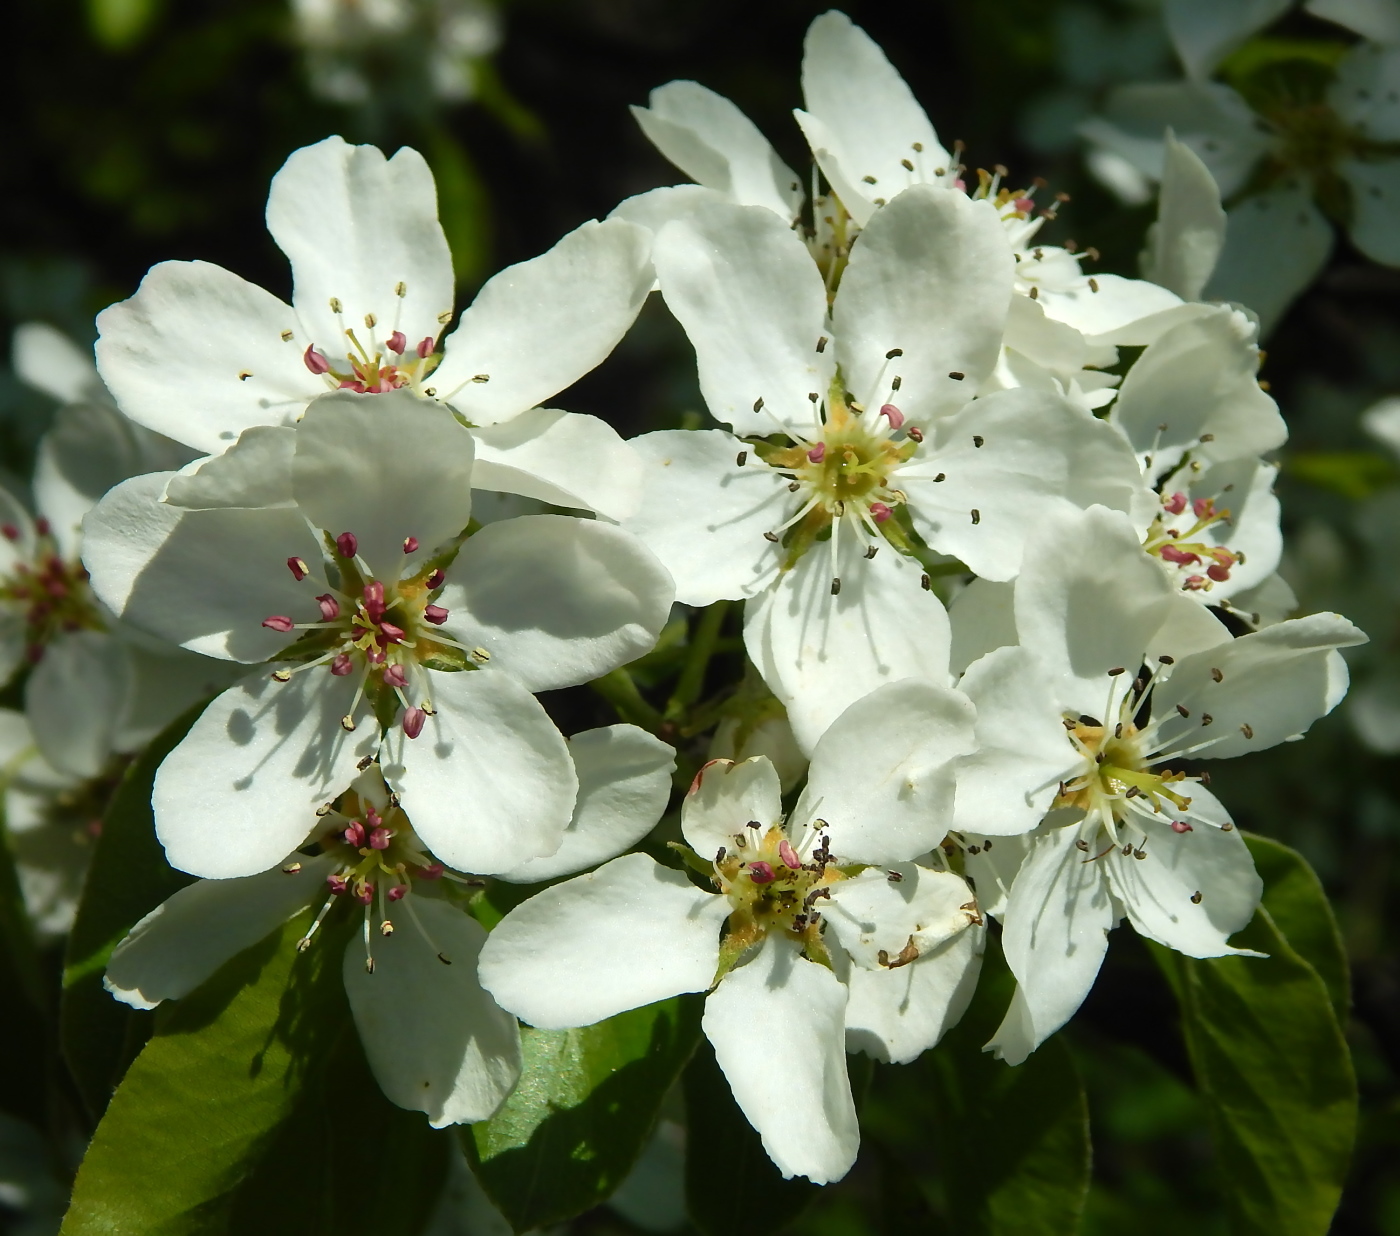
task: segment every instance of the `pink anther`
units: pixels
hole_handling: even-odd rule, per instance
[[[367,804],[365,813],[367,821],[371,828],[378,827],[382,822],[382,818],[372,804]]]
[[[6,523],[0,526],[0,534],[7,540],[14,542],[18,540],[20,536],[20,532],[17,526],[12,523]]]
[[[337,550],[342,557],[352,558],[357,554],[358,542],[354,534],[347,531],[339,535],[336,539]]]
[[[331,673],[336,676],[345,676],[351,674],[353,667],[352,659],[348,654],[340,653],[331,660]]]
[[[419,878],[427,880],[435,880],[439,879],[443,876],[445,869],[441,863],[433,862],[423,866],[417,870],[417,874]]]
[[[338,618],[341,612],[339,601],[330,593],[321,595],[316,598],[323,620],[332,621]]]
[[[373,665],[382,665],[387,657],[381,646],[376,645],[372,645],[365,649],[365,655],[368,662]]]
[[[407,677],[402,665],[395,663],[386,666],[383,672],[383,681],[386,686],[393,688],[403,688],[407,686]]]
[[[922,443],[924,436],[923,432],[916,426],[910,425],[906,431],[908,437],[917,443]]]
[[[374,885],[368,883],[364,883],[359,886],[355,893],[356,898],[363,906],[368,906],[372,903],[374,894]]]
[[[293,556],[286,559],[286,564],[296,580],[299,582],[307,576],[309,572],[306,562],[298,557]]]
[[[426,337],[417,344],[416,352],[419,357],[425,359],[431,355],[435,348],[435,340],[431,337]]]
[[[358,820],[352,820],[348,826],[343,830],[343,836],[346,843],[352,847],[359,848],[365,844],[366,838],[366,831],[363,824]]]
[[[786,866],[793,870],[801,869],[802,864],[799,856],[788,840],[784,838],[778,844],[779,855]]]
[[[422,732],[426,719],[426,715],[422,708],[411,706],[405,709],[402,721],[402,727],[406,736],[411,739],[417,738]]]
[[[876,501],[871,503],[869,507],[870,514],[877,523],[882,523],[887,521],[893,513],[891,508],[887,505],[881,502]]]
[[[1034,209],[1035,203],[1031,198],[1025,197],[1016,199],[1013,203],[1014,209],[1019,212],[1025,214],[1030,214]]]
[[[1183,550],[1174,545],[1166,544],[1160,550],[1160,555],[1166,561],[1185,566],[1199,563],[1201,560],[1198,554]]]
[[[327,883],[332,893],[337,896],[345,893],[348,886],[348,881],[344,875],[337,873],[331,873],[327,878]]]
[[[396,885],[388,891],[387,897],[390,902],[395,902],[403,898],[407,891],[407,885]]]
[[[1174,833],[1182,834],[1193,831],[1192,825],[1185,821],[1171,821],[1170,827]]]
[[[383,827],[377,827],[369,834],[369,846],[373,849],[381,851],[389,846],[392,835],[391,830]]]
[[[303,355],[303,359],[306,366],[313,374],[322,375],[330,370],[329,361],[321,354],[315,350],[314,344],[308,346]]]
[[[415,552],[419,547],[419,542],[417,538],[413,536],[407,536],[403,542],[403,552],[407,554]]]
[[[953,182],[953,188],[960,191],[965,191],[967,187],[966,182],[961,178],[956,178]]]
[[[807,451],[807,457],[810,462],[815,463],[820,463],[824,460],[826,453],[826,442],[819,442]]]
[[[1182,492],[1178,491],[1163,499],[1163,507],[1172,514],[1180,514],[1185,510],[1188,500],[1186,495]]]
[[[362,593],[366,614],[372,622],[378,622],[385,612],[384,587],[382,581],[374,580],[364,586]]]
[[[407,350],[407,340],[405,335],[401,331],[395,330],[386,342],[386,346],[391,352],[401,355]]]
[[[897,430],[902,427],[905,421],[905,416],[895,405],[887,403],[881,406],[879,415],[888,418],[892,430]]]
[[[434,625],[442,625],[448,619],[450,611],[442,606],[431,604],[424,608],[424,619]]]
[[[1192,501],[1192,509],[1197,519],[1204,519],[1209,518],[1216,514],[1213,500],[1206,498],[1199,498]]]
[[[379,629],[384,639],[391,643],[401,643],[405,637],[405,631],[401,628],[393,624],[381,621],[379,624]]]
[[[1209,578],[1216,582],[1222,582],[1227,581],[1230,577],[1230,567],[1215,563],[1208,567],[1206,573]]]
[[[751,881],[760,885],[770,883],[775,879],[775,874],[771,865],[763,861],[755,861],[748,864],[748,870]]]
[[[439,568],[432,571],[425,581],[426,585],[429,590],[435,590],[441,587],[445,581],[445,573]]]
[[[40,536],[48,536],[52,530],[50,522],[47,518],[40,516],[35,521],[35,527],[36,533]]]
[[[1205,577],[1194,573],[1183,581],[1183,587],[1189,590],[1195,591],[1203,589],[1208,582]]]
[[[273,615],[262,621],[262,626],[281,633],[287,633],[295,629],[295,624],[290,617],[282,615]]]

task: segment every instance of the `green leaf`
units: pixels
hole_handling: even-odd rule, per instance
[[[1393,485],[1400,479],[1400,472],[1393,461],[1377,452],[1367,451],[1298,451],[1289,455],[1283,463],[1288,474],[1318,488],[1330,491],[1352,500],[1361,500],[1380,490]]]
[[[302,955],[294,946],[311,919],[309,910],[227,964],[195,992],[158,1010],[155,1032],[115,1092],[78,1172],[61,1236],[210,1236],[231,1230],[227,1218],[237,1189],[254,1168],[280,1124],[290,1116],[310,1073],[331,1053],[347,1023],[341,973],[340,931]],[[364,1129],[367,1147],[373,1144],[373,1129]]]
[[[1060,1236],[1077,1231],[1089,1189],[1091,1156],[1087,1099],[1070,1051],[1057,1035],[1040,1046],[1023,1064],[1012,1067],[983,1051],[1008,1006],[1015,986],[995,938],[990,935],[977,992],[965,1016],[937,1047],[909,1065],[883,1068],[866,1125],[891,1151],[909,1156],[909,1169],[927,1173],[924,1183],[943,1219],[940,1229],[964,1236]]]
[[[820,1192],[820,1187],[799,1176],[785,1181],[763,1148],[760,1137],[738,1107],[708,1041],[702,1040],[683,1076],[687,1119],[686,1187],[687,1207],[690,1217],[703,1236],[763,1236],[778,1231],[797,1218]]]
[[[467,150],[442,126],[431,125],[424,129],[424,151],[436,181],[439,214],[452,256],[457,287],[473,287],[485,277],[490,257],[492,238],[490,201],[485,187]]]
[[[131,1010],[112,999],[102,986],[102,975],[111,952],[135,923],[193,879],[171,868],[156,837],[150,801],[155,773],[166,756],[183,738],[207,704],[201,703],[173,722],[127,770],[107,809],[65,955],[64,988],[60,1010],[60,1036],[63,1053],[79,1090],[94,1118],[100,1117],[120,1077],[151,1028],[152,1015]]]
[[[1241,1236],[1322,1236],[1329,1230],[1347,1172],[1357,1121],[1357,1091],[1351,1060],[1326,984],[1316,971],[1289,943],[1264,907],[1232,943],[1269,954],[1267,958],[1228,957],[1200,960],[1186,958],[1154,944],[1151,949],[1175,989],[1181,1009],[1183,1034],[1199,1089],[1207,1101],[1218,1161],[1224,1166],[1224,1192],[1232,1233]]]
[[[1263,905],[1292,948],[1315,969],[1326,987],[1339,1023],[1345,1027],[1350,1008],[1350,973],[1344,943],[1329,901],[1317,875],[1302,855],[1280,842],[1254,834],[1245,834],[1245,839],[1264,884]]]
[[[700,999],[680,997],[621,1014],[592,1026],[569,1030],[523,1029],[523,1072],[519,1085],[494,1118],[460,1130],[464,1151],[487,1195],[518,1232],[571,1218],[607,1199],[628,1174],[652,1128],[660,1103],[693,1051],[699,1035]]]
[[[159,14],[161,0],[87,0],[88,21],[90,29],[97,41],[111,50],[121,51],[134,46],[143,38]]]

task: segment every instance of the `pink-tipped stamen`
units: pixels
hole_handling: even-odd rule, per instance
[[[402,899],[408,890],[407,885],[397,885],[388,890],[387,897],[390,902],[396,902]]]
[[[440,569],[434,569],[429,575],[425,581],[426,585],[429,590],[435,590],[443,585],[445,581],[445,573]]]
[[[331,664],[331,673],[335,676],[347,676],[353,671],[353,660],[348,654],[340,653],[333,658]]]
[[[17,526],[12,523],[6,523],[0,526],[0,532],[6,540],[13,542],[18,540],[20,536],[20,532]]]
[[[876,523],[881,523],[885,522],[892,516],[893,512],[891,508],[886,504],[876,501],[869,504],[869,511]]]
[[[343,830],[343,837],[346,843],[355,848],[359,848],[365,845],[366,839],[366,831],[363,824],[358,820],[352,820],[348,826]]]
[[[375,580],[364,586],[362,594],[366,613],[371,621],[378,623],[385,611],[384,588],[382,582]]]
[[[811,463],[820,463],[824,460],[826,453],[826,442],[817,442],[807,453],[807,457]]]
[[[339,617],[341,611],[339,602],[332,594],[321,594],[316,598],[322,617],[326,621],[333,621]]]
[[[403,546],[403,552],[407,554],[415,552],[419,547],[419,542],[417,538],[413,536],[409,536],[404,539]]]
[[[1170,825],[1172,831],[1178,834],[1182,834],[1193,831],[1192,825],[1185,821],[1172,821]]]
[[[405,639],[406,633],[403,629],[393,624],[381,621],[378,625],[381,633],[386,640],[391,643],[401,643]]]
[[[771,883],[775,878],[774,870],[769,863],[762,861],[755,861],[748,864],[748,870],[751,881],[756,884],[764,884]]]
[[[1163,500],[1163,507],[1172,514],[1180,514],[1185,510],[1188,500],[1186,495],[1182,492],[1178,491]]]
[[[393,688],[403,688],[407,686],[407,677],[402,665],[395,663],[386,666],[383,672],[383,680],[386,686]]]
[[[434,625],[442,625],[448,618],[451,611],[441,606],[430,604],[424,608],[424,619]]]
[[[435,880],[440,879],[444,875],[445,869],[441,863],[433,862],[420,867],[417,873],[419,878],[427,880]]]
[[[315,350],[314,344],[308,346],[303,355],[304,362],[309,371],[317,375],[323,375],[330,371],[330,363],[324,356]]]
[[[802,865],[800,857],[787,839],[783,839],[779,843],[778,849],[780,857],[786,866],[793,870],[799,870]]]
[[[888,418],[892,430],[897,430],[902,427],[905,421],[905,416],[895,405],[887,403],[881,406],[879,415]]]
[[[420,708],[413,705],[405,709],[402,721],[402,727],[406,736],[411,739],[417,738],[422,732],[426,719],[426,713]]]
[[[370,848],[381,851],[389,846],[392,835],[391,829],[380,827],[372,830],[369,836],[369,844]]]
[[[261,626],[282,633],[288,633],[295,629],[295,623],[289,616],[281,615],[274,615],[263,620]]]
[[[421,358],[425,359],[431,355],[435,348],[435,340],[431,337],[426,337],[419,342],[416,349],[417,355]]]
[[[297,557],[293,556],[286,559],[286,564],[293,575],[295,580],[299,582],[308,576],[309,570],[305,561]]]
[[[358,549],[358,542],[356,536],[352,533],[347,531],[339,535],[336,539],[337,552],[346,559],[355,557]]]
[[[1160,554],[1164,560],[1180,565],[1191,565],[1200,563],[1201,559],[1197,554],[1184,550],[1169,544],[1161,547]]]
[[[395,354],[402,355],[407,349],[407,340],[405,335],[401,331],[395,330],[386,342],[387,349]]]

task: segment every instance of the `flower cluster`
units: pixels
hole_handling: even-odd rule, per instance
[[[1018,987],[989,1048],[1016,1065],[1069,1019],[1089,992],[1117,923],[1192,957],[1226,956],[1261,899],[1251,856],[1203,765],[1298,738],[1346,693],[1342,649],[1366,638],[1335,613],[1290,618],[1270,455],[1286,438],[1277,407],[1259,381],[1258,322],[1247,309],[1100,272],[1093,252],[1041,240],[1064,195],[964,164],[962,144],[946,146],[877,45],[834,11],[807,33],[798,123],[813,152],[812,195],[735,105],[692,81],[663,85],[635,115],[644,132],[693,182],[643,193],[489,281],[460,315],[431,174],[421,156],[328,140],[294,153],[272,182],[267,225],[292,266],[292,304],[207,262],[164,262],[98,319],[97,375],[65,395],[127,452],[84,491],[63,455],[107,438],[55,429],[36,485],[43,523],[6,504],[0,597],[7,671],[29,658],[29,724],[53,767],[92,779],[191,700],[221,687],[158,769],[151,805],[169,863],[199,878],[144,918],[111,953],[107,989],[139,1009],[188,994],[224,962],[300,915],[303,950],[344,941],[344,988],[370,1064],[386,1096],[442,1125],[489,1119],[521,1077],[520,1025],[572,1029],[684,993],[704,993],[703,1028],[736,1100],[782,1173],[832,1182],[851,1169],[860,1139],[846,1052],[904,1063],[935,1045],[968,1005],[994,927]],[[602,420],[542,406],[608,357],[655,288],[690,339],[713,426],[620,437]],[[544,692],[618,680],[698,609],[691,647],[706,650],[733,602],[743,602],[744,675],[701,703],[705,659],[679,708],[565,736]],[[128,719],[138,658],[181,698]],[[483,911],[482,888],[498,881],[535,887],[502,918]],[[90,686],[83,723],[52,720],[73,681]],[[1165,220],[1156,240],[1164,261],[1188,241]],[[675,778],[680,819],[640,846],[665,812]]]

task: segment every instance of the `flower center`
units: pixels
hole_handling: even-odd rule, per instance
[[[782,931],[801,943],[811,959],[827,963],[830,959],[821,938],[823,922],[819,904],[830,896],[829,886],[846,877],[832,862],[828,840],[824,835],[806,861],[793,847],[783,826],[764,827],[757,821],[751,821],[732,836],[730,845],[719,850],[713,862],[713,879],[732,906],[721,956],[731,963],[771,931]]]
[[[31,664],[40,660],[47,645],[57,634],[82,630],[103,630],[104,626],[88,584],[88,573],[79,561],[65,561],[59,552],[47,521],[39,518],[36,522],[37,539],[32,562],[16,562],[10,576],[0,579],[0,601],[22,612],[25,617],[26,654]],[[13,544],[20,540],[20,531],[13,524],[0,526],[0,534]]]
[[[1162,498],[1163,512],[1155,518],[1147,533],[1144,549],[1164,563],[1186,591],[1210,591],[1214,584],[1227,581],[1234,566],[1245,563],[1244,554],[1196,539],[1207,529],[1217,524],[1232,522],[1229,508],[1217,508],[1213,499],[1199,498],[1188,503],[1185,493],[1177,492]]]
[[[362,343],[354,328],[343,327],[343,333],[350,345],[343,362],[330,358],[312,343],[303,352],[304,363],[313,374],[324,376],[332,389],[348,389],[363,393],[382,393],[408,386],[420,391],[422,382],[437,366],[441,358],[434,337],[426,337],[412,346],[402,332],[396,329],[380,344],[371,339],[369,347]],[[377,323],[372,313],[364,318],[367,338],[376,327]],[[330,306],[339,319],[341,313],[340,302],[333,298]],[[431,390],[421,390],[431,396]]]
[[[819,540],[829,536],[832,543],[833,593],[840,591],[835,569],[838,531],[843,523],[871,543],[865,556],[874,557],[876,539],[887,540],[901,553],[914,552],[903,526],[894,517],[898,508],[908,502],[905,494],[892,483],[897,471],[915,456],[924,438],[919,428],[910,426],[899,440],[893,435],[904,426],[904,416],[894,404],[884,404],[873,417],[842,392],[835,382],[815,437],[782,447],[759,441],[754,449],[768,465],[789,478],[789,489],[800,496],[797,510],[784,524],[765,535],[785,548],[784,569],[789,569]]]
[[[367,700],[374,715],[386,730],[402,712],[401,722],[407,737],[416,738],[433,709],[430,670],[470,670],[489,661],[489,653],[480,648],[467,649],[437,629],[448,620],[449,610],[431,602],[445,582],[445,571],[430,560],[409,577],[387,582],[374,578],[359,553],[355,534],[347,532],[335,538],[332,560],[333,591],[315,597],[321,621],[298,622],[288,615],[271,615],[261,625],[282,632],[301,630],[306,633],[276,659],[301,663],[292,669],[278,668],[271,677],[285,683],[296,673],[324,665],[336,677],[359,673],[359,685],[349,712],[341,719],[344,730],[355,730],[360,703]],[[298,581],[309,577],[307,563],[293,557],[286,564]],[[406,555],[419,547],[412,536],[403,543]]]
[[[1141,805],[1157,814],[1186,810],[1191,800],[1169,787],[1186,779],[1186,773],[1167,770],[1153,771],[1139,731],[1131,721],[1120,722],[1111,730],[1091,718],[1066,718],[1065,725],[1070,741],[1084,761],[1079,773],[1063,784],[1053,806],[1079,808],[1088,815],[1123,821],[1129,800],[1142,799]]]

